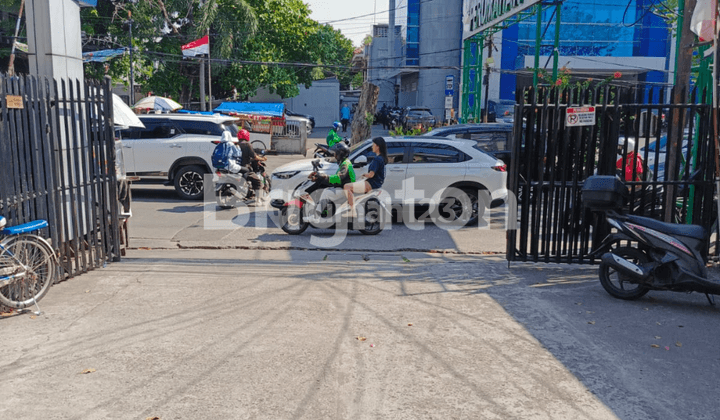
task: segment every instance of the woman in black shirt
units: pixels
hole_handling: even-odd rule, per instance
[[[387,147],[385,141],[382,137],[377,137],[372,140],[372,150],[376,155],[370,163],[368,168],[368,172],[362,175],[360,180],[353,183],[347,184],[343,187],[350,207],[351,215],[354,218],[356,214],[354,206],[354,193],[359,194],[364,194],[369,192],[374,189],[379,189],[384,182],[385,176],[385,166],[388,160],[387,155]]]

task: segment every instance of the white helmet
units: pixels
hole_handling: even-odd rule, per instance
[[[625,143],[627,143],[627,151],[628,153],[635,150],[635,141],[631,138],[620,137],[618,140],[618,154],[623,154],[623,153],[625,149]]]

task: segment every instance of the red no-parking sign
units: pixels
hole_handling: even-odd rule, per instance
[[[567,108],[566,113],[566,126],[570,127],[583,126],[590,126],[595,125],[596,119],[595,114],[595,107],[591,106],[586,107],[581,107]]]

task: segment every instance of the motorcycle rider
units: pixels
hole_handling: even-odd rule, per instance
[[[265,161],[268,159],[263,156],[257,156],[250,143],[250,136],[248,130],[242,129],[238,131],[237,137],[239,141],[239,146],[242,153],[242,160],[241,165],[248,170],[247,180],[251,183],[255,196],[255,206],[260,206],[264,204],[263,197],[263,182],[259,175],[255,172],[253,167],[256,162]]]
[[[624,181],[642,181],[644,173],[644,164],[641,156],[635,152],[635,143],[633,139],[618,138],[618,144],[617,153],[620,157],[616,163],[616,168],[620,171],[624,172]],[[623,171],[623,162],[624,146],[627,141],[627,155],[625,159],[625,167]],[[635,177],[632,176],[634,172]]]
[[[212,155],[212,163],[215,168],[226,170],[231,173],[239,173],[242,168],[241,163],[244,154],[237,145],[237,140],[235,140],[230,132],[224,131],[222,134],[220,143],[215,148]]]
[[[341,122],[335,121],[332,126],[326,138],[326,141],[329,148],[332,148],[336,144],[342,142],[342,139],[337,133],[342,126]]]
[[[372,140],[372,151],[376,155],[370,163],[368,167],[368,172],[360,176],[362,180],[345,185],[344,189],[350,210],[351,217],[356,218],[356,211],[354,205],[354,194],[366,194],[372,190],[381,188],[385,178],[385,166],[387,162],[387,147],[384,138],[377,137]]]
[[[322,173],[313,172],[307,177],[315,182],[305,190],[305,194],[301,198],[311,205],[315,204],[310,194],[322,188],[337,187],[341,188],[348,184],[355,182],[356,178],[354,170],[352,165],[348,158],[350,150],[345,143],[341,142],[334,145],[330,150],[333,154],[335,159],[338,164],[338,168],[335,175],[330,176]]]

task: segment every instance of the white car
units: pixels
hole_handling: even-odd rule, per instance
[[[501,204],[506,200],[508,194],[506,165],[500,160],[480,150],[476,141],[423,136],[421,137],[385,137],[389,160],[386,166],[386,177],[382,188],[390,195],[394,207],[400,206],[410,203],[428,203],[430,199],[436,200],[451,196],[462,190],[470,200],[457,200],[464,206],[463,211],[472,212],[468,223],[472,223],[482,216],[485,208]],[[272,174],[272,182],[273,188],[270,194],[271,200],[287,201],[298,186],[305,181],[312,170],[311,159],[303,159],[277,168]],[[367,164],[362,163],[371,160],[373,156],[370,139],[356,145],[351,149],[350,158],[357,176],[367,172]],[[321,172],[333,174],[337,171],[337,165],[325,158],[322,163]]]
[[[148,114],[139,116],[146,128],[133,128],[122,131],[125,170],[127,174],[141,177],[150,176],[167,176],[168,184],[173,185],[179,196],[184,199],[201,199],[203,195],[203,175],[212,171],[211,156],[215,146],[211,141],[220,139],[223,131],[228,131],[236,137],[238,130],[233,117],[215,115],[211,116],[188,114]]]

